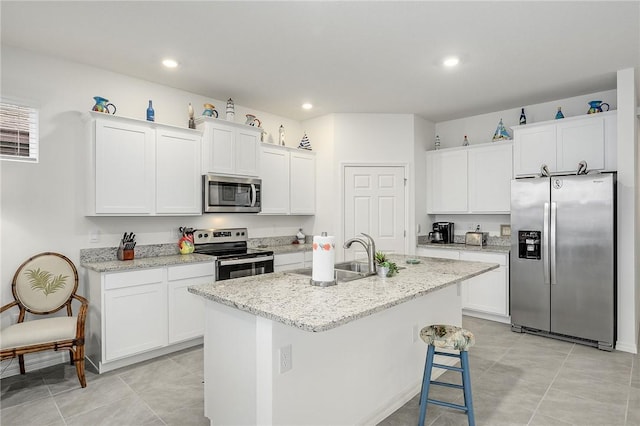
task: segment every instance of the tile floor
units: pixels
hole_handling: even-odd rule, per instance
[[[509,325],[464,316],[463,325],[476,335],[476,343],[469,351],[473,400],[477,425],[516,425],[547,426],[586,425],[609,426],[640,425],[640,356],[622,352],[605,352],[586,346],[525,334],[511,333]],[[463,412],[429,404],[425,425],[467,425],[467,416]],[[378,426],[416,425],[419,415],[418,394],[413,399],[383,421]],[[450,388],[431,386],[430,397],[463,404],[462,391]],[[439,380],[460,383],[460,373],[448,371]]]
[[[640,425],[640,356],[619,352],[608,353],[580,345],[512,332],[508,325],[466,317],[463,325],[476,334],[476,344],[470,351],[471,376],[477,425],[606,425],[611,426]],[[203,347],[197,347],[101,375],[87,373],[88,388],[80,389],[73,367],[60,365],[1,380],[0,424],[4,426],[47,425],[108,425],[126,426],[149,425],[208,425],[203,413]],[[466,414],[429,404],[426,425],[467,425]],[[382,422],[381,426],[418,424],[418,394],[413,399]],[[461,402],[461,391],[433,386],[433,397]],[[459,381],[459,373],[446,372],[440,380]]]

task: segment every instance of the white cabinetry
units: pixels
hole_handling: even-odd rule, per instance
[[[312,260],[313,256],[311,251],[302,252],[286,253],[274,255],[274,272],[278,272],[290,270],[303,268],[312,266]]]
[[[428,214],[449,213],[508,213],[510,209],[510,182],[512,178],[512,143],[508,141],[473,146],[447,149],[427,152],[427,210]]]
[[[199,263],[201,264],[171,266],[167,268],[168,298],[168,343],[170,344],[204,336],[204,299],[187,291],[189,286],[214,282],[215,271],[213,263]]]
[[[462,286],[462,304],[464,313],[473,316],[477,316],[488,319],[493,319],[504,322],[509,322],[509,287],[508,254],[494,253],[482,253],[470,251],[460,251],[460,260],[474,261],[500,264],[499,268],[480,275],[465,281]]]
[[[201,175],[199,171],[200,164],[201,136],[196,134],[179,132],[166,129],[156,129],[156,214],[174,214],[179,215],[192,214],[197,215],[202,213]]]
[[[263,144],[260,147],[260,177],[262,181],[261,195],[262,199],[261,214],[274,214],[311,215],[315,214],[315,153],[285,147]]]
[[[199,170],[201,137],[197,131],[99,113],[92,112],[90,125],[91,135],[89,173],[87,193],[87,215],[106,216],[192,215],[201,215],[200,174]]]
[[[508,142],[503,144],[493,144],[481,147],[473,147],[468,150],[468,209],[470,213],[510,213],[510,184],[512,177],[512,144]]]
[[[199,344],[204,333],[204,313],[203,299],[188,292],[187,286],[206,283],[214,281],[214,262],[200,263],[118,272],[102,272],[88,271],[88,297],[90,302],[87,344],[87,357],[101,373],[150,358]]]
[[[463,148],[455,148],[450,150],[434,151],[427,152],[428,193],[427,191],[428,212],[433,213],[440,212],[459,213],[467,211],[467,150]]]
[[[167,345],[166,323],[167,319],[166,298],[166,287],[163,282],[163,269],[149,269],[136,271],[110,274],[105,277],[104,310],[105,362]]]
[[[616,171],[616,160],[617,118],[616,111],[610,111],[586,116],[574,117],[523,126],[514,126],[514,174],[518,177],[539,175],[542,164],[546,164],[550,172],[556,174],[573,173],[577,170],[579,161],[586,161],[589,170]]]
[[[463,314],[506,323],[510,323],[509,302],[509,253],[484,252],[449,249],[428,248],[420,247],[416,249],[416,254],[420,256],[500,264],[499,268],[462,282],[461,291]]]
[[[196,121],[197,127],[203,131],[202,148],[202,173],[210,173],[231,175],[258,176],[258,149],[261,132],[259,128],[218,119],[207,117],[199,117]]]

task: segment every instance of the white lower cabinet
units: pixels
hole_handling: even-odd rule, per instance
[[[289,270],[298,269],[304,268],[312,266],[312,252],[310,251],[303,252],[287,253],[274,255],[274,272],[280,272]]]
[[[167,271],[168,295],[168,343],[171,344],[203,336],[204,332],[204,298],[188,292],[188,287],[192,285],[211,283],[215,274],[214,264],[210,263],[201,263],[203,264],[170,266]]]
[[[510,323],[509,304],[509,253],[501,253],[470,251],[450,249],[426,248],[421,247],[416,250],[416,254],[421,256],[500,264],[499,268],[462,282],[461,291],[463,313],[467,315],[506,323]]]
[[[188,286],[214,281],[214,263],[209,261],[201,263],[117,272],[102,272],[88,271],[88,297],[90,302],[87,339],[87,357],[101,373],[150,358],[199,344],[204,333],[204,304],[203,299],[188,292]]]
[[[150,269],[131,272],[110,274],[105,277],[104,305],[105,317],[104,315],[105,360],[109,361],[167,345],[166,322],[167,315],[166,304],[166,287],[163,282],[163,269]]]

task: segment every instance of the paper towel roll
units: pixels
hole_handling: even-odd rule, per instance
[[[312,281],[326,282],[334,280],[335,248],[335,236],[314,236],[313,241]]]

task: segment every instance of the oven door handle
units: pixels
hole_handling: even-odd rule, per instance
[[[271,260],[275,259],[273,255],[268,256],[262,256],[258,257],[241,259],[227,260],[222,260],[218,261],[219,266],[223,266],[243,264],[248,264],[265,261]]]
[[[257,195],[256,186],[255,184],[251,184],[251,207],[255,207],[255,206],[257,199]]]

